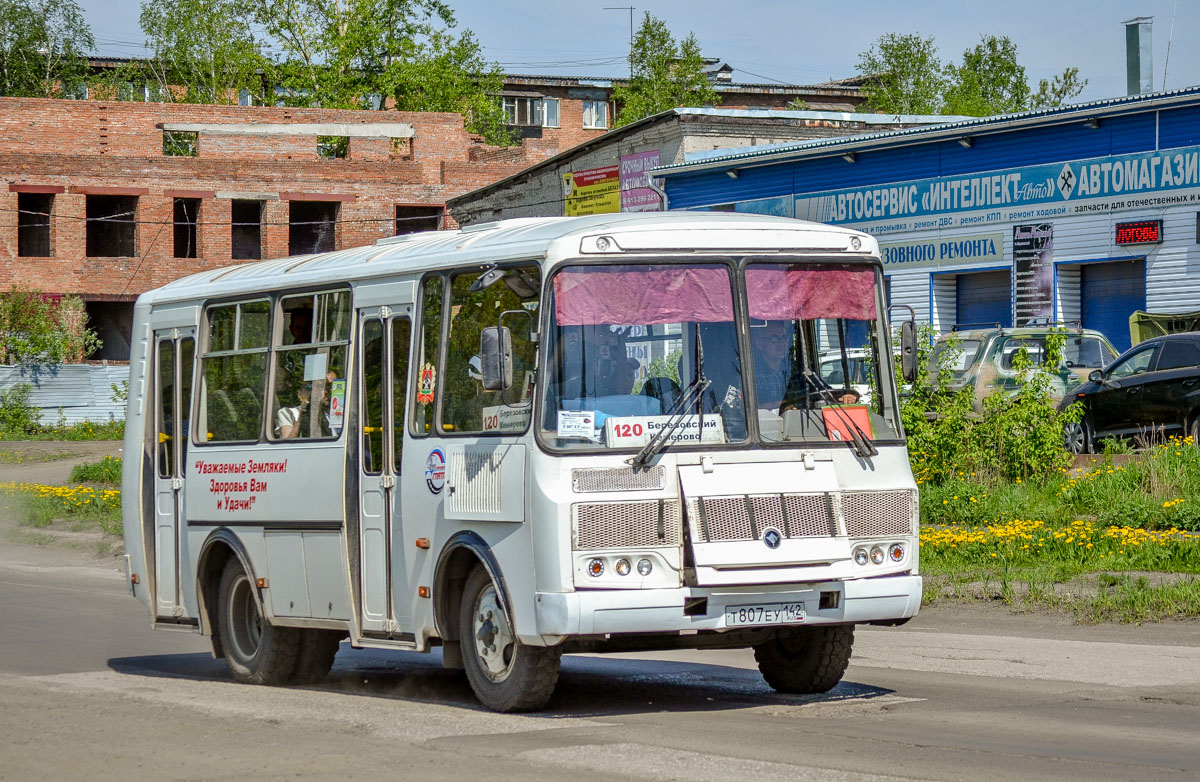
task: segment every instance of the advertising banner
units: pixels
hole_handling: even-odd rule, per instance
[[[1015,302],[1015,324],[1023,325],[1034,319],[1052,319],[1054,314],[1053,299],[1053,225],[1048,223],[1013,226],[1013,250]]]
[[[1185,204],[1200,204],[1200,147],[1188,147],[997,170],[981,173],[941,177],[796,195],[795,218],[835,224],[851,224],[881,233],[1048,219],[1053,217]]]
[[[619,165],[605,167],[563,174],[564,202],[564,216],[578,216],[619,212],[621,208],[619,172]]]
[[[662,211],[662,202],[659,193],[649,187],[649,171],[660,164],[661,150],[655,150],[620,156],[620,176],[621,212],[639,212]]]

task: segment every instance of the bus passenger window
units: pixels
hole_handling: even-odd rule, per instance
[[[255,441],[259,438],[264,407],[270,330],[270,302],[264,299],[209,308],[207,316],[208,331],[205,353],[202,360],[201,395],[197,439],[202,442]]]
[[[436,402],[438,356],[441,337],[443,279],[439,276],[431,275],[424,279],[422,287],[422,309],[420,330],[414,362],[416,367],[412,431],[413,436],[424,436],[431,433]]]
[[[279,330],[276,340],[274,381],[271,393],[271,423],[267,430],[271,439],[328,439],[338,437],[343,429],[347,386],[347,354],[351,316],[349,291],[343,290],[282,297],[280,301],[281,322],[287,326]]]
[[[530,337],[536,323],[540,278],[538,267],[509,268],[491,284],[474,291],[469,289],[480,277],[482,270],[478,269],[457,273],[452,276],[450,317],[443,391],[441,429],[448,433],[519,433],[525,431],[529,422],[533,375],[536,364],[536,346]],[[520,312],[506,316],[501,324],[511,330],[513,386],[504,391],[485,391],[482,384],[480,348],[481,329],[498,325],[502,312]],[[631,370],[626,380],[625,393],[630,393],[634,378]],[[613,356],[619,351],[613,346]]]

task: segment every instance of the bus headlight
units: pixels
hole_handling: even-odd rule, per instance
[[[648,559],[643,558],[638,561],[637,568],[639,574],[644,577],[649,576],[653,569],[653,563]]]
[[[587,572],[592,577],[599,577],[604,574],[605,567],[604,560],[599,558],[592,558],[587,565]]]
[[[872,564],[879,565],[883,563],[885,558],[884,550],[878,546],[874,546],[870,552],[870,557]]]
[[[857,565],[861,566],[865,566],[868,564],[869,560],[867,549],[859,547],[854,552],[854,560]]]
[[[628,559],[620,558],[615,564],[615,570],[618,575],[625,576],[629,574],[631,570],[631,565]]]

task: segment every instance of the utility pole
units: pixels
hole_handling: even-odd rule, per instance
[[[628,11],[630,20],[630,51],[629,55],[630,71],[630,81],[632,84],[633,76],[633,61],[634,39],[634,15],[635,7],[630,6],[628,7],[605,7],[604,10],[619,10]]]

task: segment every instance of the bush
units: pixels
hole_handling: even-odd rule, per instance
[[[26,383],[20,383],[5,391],[0,391],[0,439],[15,439],[35,433],[40,427],[40,412],[29,404],[32,386]]]
[[[122,459],[106,456],[97,462],[86,462],[76,465],[72,470],[68,480],[73,483],[101,483],[119,485],[121,481]]]
[[[14,286],[10,291],[0,293],[0,364],[30,363],[57,364],[66,361],[81,361],[102,345],[95,332],[85,326],[87,318],[82,299],[76,296],[50,296],[35,290],[22,290]]]

